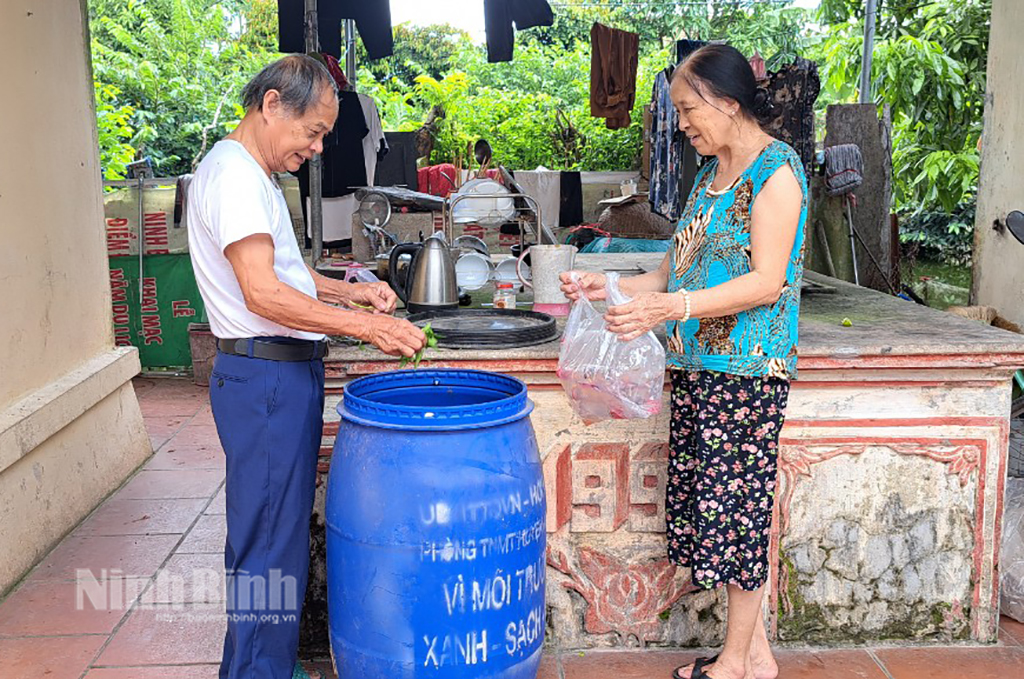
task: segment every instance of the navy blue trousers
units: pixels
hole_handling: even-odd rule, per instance
[[[308,579],[310,520],[314,496],[317,459],[322,434],[324,395],[324,370],[322,360],[295,362],[274,361],[217,353],[210,382],[210,399],[219,437],[226,455],[227,538],[225,548],[228,623],[220,674],[220,679],[290,679],[296,662],[301,612]]]

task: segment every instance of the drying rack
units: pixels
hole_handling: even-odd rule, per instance
[[[555,243],[554,235],[542,226],[540,205],[532,196],[522,193],[496,193],[492,194],[455,194],[444,202],[442,211],[444,235],[450,244],[459,235],[455,233],[456,226],[478,224],[482,221],[494,222],[494,226],[486,226],[482,228],[499,228],[503,224],[515,222],[519,225],[519,248],[525,247],[525,237],[528,229],[536,238],[539,245],[544,242],[545,233],[551,243]],[[455,207],[464,201],[503,200],[513,200],[513,216],[506,216],[508,210],[492,210],[475,214],[473,221],[455,223]]]

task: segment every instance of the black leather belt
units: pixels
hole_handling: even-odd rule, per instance
[[[316,341],[282,337],[258,337],[256,338],[228,339],[218,339],[217,344],[219,350],[224,353],[229,354],[269,360],[298,362],[325,358],[328,352],[328,343],[325,339]]]

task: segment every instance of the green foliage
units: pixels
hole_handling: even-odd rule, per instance
[[[134,135],[130,122],[133,111],[131,106],[115,104],[118,92],[116,87],[95,83],[95,102],[97,118],[97,127],[100,152],[100,161],[104,179],[111,180],[125,179],[126,173],[126,165],[132,161],[135,151],[129,142]]]
[[[204,131],[211,143],[233,129],[242,111],[236,103],[241,86],[259,69],[278,55],[267,51],[267,2],[259,0],[255,3],[214,0],[90,0],[89,9],[94,76],[98,99],[113,109],[131,112],[123,128],[134,132],[127,143],[137,154],[150,156],[159,175],[174,175],[190,171],[194,156],[201,150]],[[246,11],[255,9],[255,17],[263,16],[263,23],[252,21],[253,30],[241,30]],[[127,151],[124,147],[101,146],[101,157],[121,157]],[[111,136],[101,137],[101,144],[111,144]],[[118,173],[105,167],[105,173]]]
[[[470,36],[465,32],[446,24],[415,27],[404,23],[394,27],[394,55],[370,62],[362,41],[356,43],[356,63],[361,65],[379,82],[389,81],[400,87],[409,88],[414,85],[416,77],[424,75],[440,80],[451,69],[452,59],[463,47],[470,44]]]
[[[971,261],[976,204],[972,202],[956,206],[952,211],[919,211],[909,216],[901,225],[901,241],[907,254],[913,260],[919,260],[963,266],[969,265]]]
[[[984,101],[986,58],[991,0],[940,0],[923,4],[917,0],[893,0],[884,4],[880,14],[872,65],[872,79],[876,102],[890,106],[893,128],[894,208],[899,212],[934,211],[954,212],[959,204],[972,200],[976,191],[979,164],[978,143],[981,132]],[[823,95],[818,104],[852,101],[857,94],[863,48],[862,3],[849,0],[824,0],[819,17],[832,23],[825,38],[812,49],[823,68]]]

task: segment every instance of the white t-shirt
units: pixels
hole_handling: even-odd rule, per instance
[[[377,107],[374,99],[360,92],[357,96],[363,112],[368,132],[362,139],[362,146],[367,182],[367,186],[374,186],[379,151],[389,149],[383,130]],[[322,210],[323,240],[328,242],[352,238],[353,215],[358,208],[358,202],[353,193],[342,197],[322,198]],[[312,237],[311,226],[307,219],[306,232],[308,237]],[[307,197],[306,214],[311,214],[310,199]]]
[[[281,189],[263,170],[241,143],[231,140],[222,140],[216,144],[198,166],[189,188],[187,208],[189,247],[198,286],[206,307],[212,331],[216,337],[230,339],[264,336],[283,336],[314,340],[324,338],[322,334],[300,331],[280,325],[250,312],[247,308],[235,274],[223,251],[228,245],[255,234],[270,234],[274,247],[274,271],[281,282],[315,299],[316,289],[312,276],[305,264],[295,237],[287,204]]]

